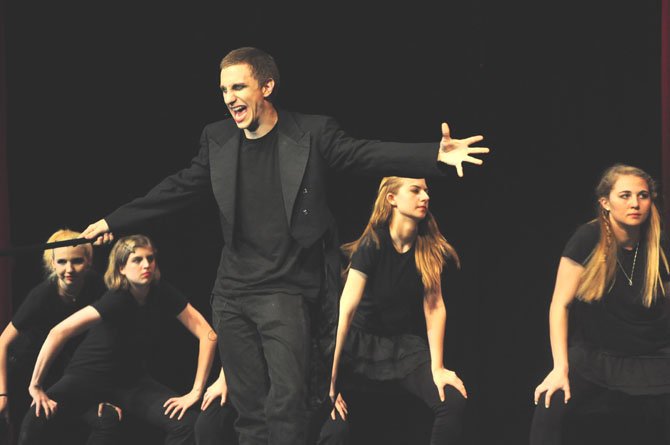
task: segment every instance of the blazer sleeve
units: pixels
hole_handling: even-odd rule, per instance
[[[318,144],[322,155],[330,167],[340,171],[344,171],[368,175],[381,175],[386,176],[393,175],[411,177],[434,177],[443,175],[443,167],[437,160],[439,142],[425,143],[409,143],[387,142],[376,140],[355,139],[346,134],[333,118],[325,117]]]
[[[104,218],[112,231],[128,228],[138,223],[168,215],[188,207],[198,197],[211,192],[211,183],[210,176],[208,135],[206,126],[201,135],[199,152],[192,160],[188,167],[164,179],[144,196],[136,199],[118,208]]]

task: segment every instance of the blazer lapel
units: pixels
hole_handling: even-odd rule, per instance
[[[278,144],[279,166],[280,178],[285,209],[287,220],[290,228],[292,221],[293,207],[297,197],[309,156],[310,133],[301,132],[291,114],[279,110],[279,124]]]
[[[233,228],[235,221],[235,205],[237,178],[238,162],[238,157],[240,146],[239,132],[235,131],[234,134],[221,144],[218,140],[214,139],[210,142],[216,146],[210,146],[210,170],[213,193],[219,207],[222,216],[227,221],[230,228],[229,233],[224,233],[227,242],[232,241]]]

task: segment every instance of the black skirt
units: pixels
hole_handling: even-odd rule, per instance
[[[636,356],[618,354],[605,351],[582,343],[578,343],[569,347],[569,358],[570,370],[576,372],[585,379],[599,386],[631,395],[651,395],[670,394],[670,347],[663,348],[652,354]]]
[[[381,336],[369,333],[352,326],[346,340],[342,353],[342,362],[345,372],[361,375],[369,379],[380,381],[402,379],[425,363],[430,361],[430,352],[426,339],[416,335],[406,334],[391,336]]]

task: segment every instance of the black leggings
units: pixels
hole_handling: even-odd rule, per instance
[[[438,391],[433,381],[430,363],[426,363],[402,379],[383,382],[381,386],[382,391],[386,386],[390,390],[398,388],[421,399],[434,412],[434,417],[430,441],[430,445],[458,444],[461,436],[466,400],[456,388],[448,385],[444,387],[445,397],[444,403],[440,400]],[[348,429],[345,422],[331,420],[329,416],[322,428],[319,441],[320,445],[347,444]],[[346,388],[348,382],[344,381],[342,385]],[[379,387],[376,381],[372,384]],[[357,389],[361,385],[356,384]]]
[[[573,414],[581,409],[586,402],[606,393],[610,390],[583,379],[577,373],[570,373],[569,377],[571,397],[568,403],[564,403],[564,393],[561,389],[552,395],[549,409],[545,407],[545,393],[542,394],[535,409],[530,432],[530,445],[561,445],[563,441],[563,429],[565,421]],[[655,396],[646,396],[644,397],[661,403],[666,440],[670,440],[670,394]]]
[[[198,413],[192,408],[186,411],[182,419],[177,421],[177,416],[171,419],[164,414],[165,409],[163,405],[169,398],[177,396],[175,392],[147,376],[140,379],[131,386],[123,388],[106,389],[78,377],[66,375],[46,391],[50,398],[58,403],[57,413],[52,419],[57,422],[60,417],[77,416],[94,406],[101,400],[110,401],[120,406],[126,415],[130,415],[159,428],[166,433],[165,445],[185,445],[194,443],[193,427]],[[43,444],[51,420],[47,421],[43,415],[37,418],[32,408],[24,417],[19,438],[19,445]],[[115,444],[118,440],[117,422],[109,422],[109,425],[99,425],[89,439],[88,444]],[[109,416],[104,418],[108,421],[115,417]]]

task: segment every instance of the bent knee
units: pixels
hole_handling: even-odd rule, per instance
[[[445,411],[454,413],[456,412],[460,413],[464,411],[467,403],[467,399],[455,388],[451,386],[445,386],[444,391],[445,396],[445,400],[433,407],[433,411],[440,412]]]
[[[197,419],[197,413],[192,409],[190,409],[185,412],[183,417],[178,420],[176,416],[167,423],[166,428],[166,432],[170,435],[179,437],[183,437],[192,436],[194,433],[194,427],[196,423]]]
[[[117,413],[116,409],[106,404],[102,407],[102,412],[96,418],[96,420],[93,426],[95,428],[105,430],[110,430],[119,428],[120,422],[119,414]]]
[[[318,445],[343,444],[348,443],[350,432],[349,422],[345,420],[341,419],[339,415],[337,415],[336,420],[332,420],[329,416],[322,426],[319,436]]]
[[[563,390],[559,389],[553,393],[550,399],[550,407],[563,405],[565,402],[565,394]],[[542,407],[546,407],[546,391],[539,396],[537,405]]]

